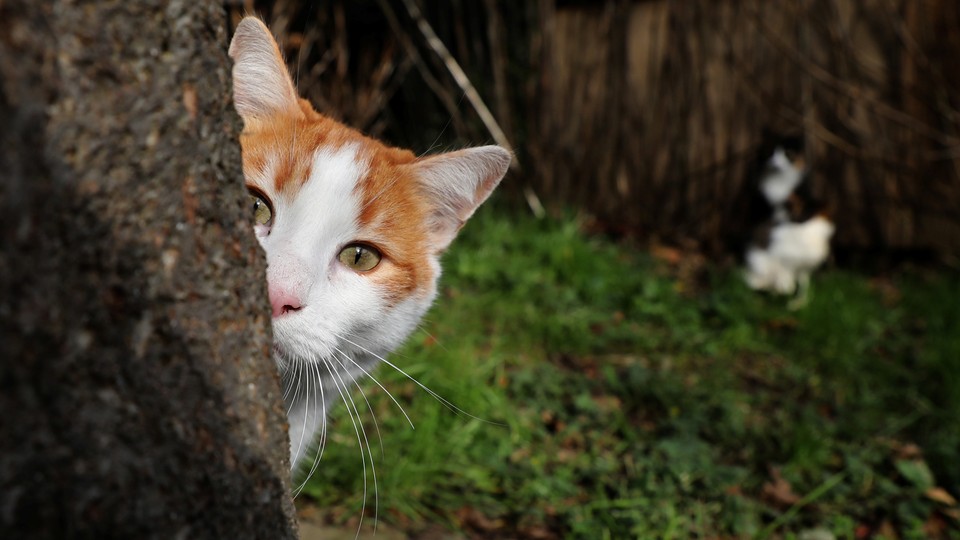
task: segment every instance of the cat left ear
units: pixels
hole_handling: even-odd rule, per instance
[[[284,63],[277,43],[264,23],[255,17],[247,16],[239,24],[229,47],[229,56],[234,60],[233,77],[235,106],[245,124],[274,115],[284,115],[297,116],[302,114],[299,105],[298,97],[291,78]]]
[[[439,251],[446,249],[464,223],[488,197],[499,183],[507,171],[512,159],[510,152],[498,146],[483,146],[426,157],[414,163],[415,171],[433,208],[429,224],[434,243]]]

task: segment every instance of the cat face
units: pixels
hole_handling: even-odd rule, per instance
[[[407,337],[433,301],[440,272],[439,258],[467,219],[497,185],[509,166],[511,155],[500,147],[488,146],[421,158],[408,151],[389,147],[316,112],[307,102],[298,98],[272,35],[259,19],[248,17],[239,24],[229,52],[234,61],[234,98],[245,126],[241,138],[245,181],[250,192],[255,233],[266,254],[268,284],[275,338],[274,353],[281,367],[292,364],[337,362],[352,378],[364,372]],[[323,369],[312,371],[323,378]]]
[[[438,257],[442,248],[429,228],[430,205],[418,191],[413,155],[386,148],[324,118],[307,118],[271,124],[243,135],[245,177],[257,215],[255,232],[266,253],[268,286],[272,310],[276,352],[280,360],[310,360],[348,354],[351,359],[369,359],[369,355],[352,354],[361,346],[380,356],[395,348],[412,331],[434,298],[439,270]]]

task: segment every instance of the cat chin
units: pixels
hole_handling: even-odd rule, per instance
[[[368,332],[349,333],[352,337],[350,341],[342,340],[331,342],[314,333],[285,325],[277,325],[275,320],[274,329],[274,341],[272,352],[273,359],[282,373],[292,372],[292,368],[314,364],[322,366],[328,364],[354,378],[362,375],[375,367],[381,357],[385,356],[392,346],[372,342],[363,335]],[[320,375],[324,377],[325,373],[321,368]]]

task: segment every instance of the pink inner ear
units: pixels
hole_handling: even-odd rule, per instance
[[[302,115],[294,85],[285,65],[277,43],[265,25],[256,17],[246,17],[239,24],[230,46],[229,54],[235,63],[233,68],[234,98],[237,111],[246,122],[278,114],[289,115]]]

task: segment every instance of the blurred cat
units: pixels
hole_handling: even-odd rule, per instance
[[[751,288],[786,295],[795,295],[788,306],[794,309],[804,306],[808,300],[810,277],[813,271],[825,262],[830,252],[829,242],[836,229],[824,205],[809,194],[807,179],[808,173],[802,155],[802,147],[798,148],[795,141],[791,148],[778,144],[766,161],[758,186],[762,199],[760,214],[767,213],[764,221],[755,229],[752,241],[747,248],[745,280]]]

